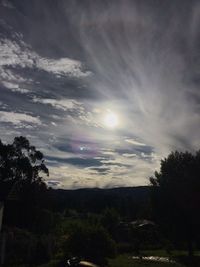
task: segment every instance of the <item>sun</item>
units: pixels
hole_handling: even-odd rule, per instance
[[[116,114],[112,112],[109,112],[105,115],[104,120],[104,125],[109,128],[114,128],[118,126],[119,122],[119,120],[117,114]]]

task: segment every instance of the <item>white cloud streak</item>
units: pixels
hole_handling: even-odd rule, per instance
[[[9,89],[13,92],[19,92],[23,94],[29,93],[31,91],[24,88],[20,88],[20,86],[18,84],[5,81],[2,82],[2,83],[4,87],[8,88]]]
[[[18,37],[18,41],[12,41],[6,38],[0,39],[0,60],[1,72],[4,72],[4,68],[11,66],[19,66],[22,68],[28,67],[29,68],[37,68],[51,73],[57,75],[66,75],[66,76],[79,78],[89,76],[91,72],[83,70],[83,66],[81,62],[73,59],[65,58],[56,59],[44,58],[40,56],[35,52],[22,40],[22,37],[19,33]]]
[[[12,124],[17,126],[30,125],[41,125],[41,122],[39,118],[38,117],[34,117],[30,115],[22,113],[12,112],[0,111],[0,122],[12,123]]]
[[[198,127],[200,118],[199,113],[199,103],[192,98],[191,92],[195,93],[196,89],[192,83],[191,68],[196,72],[198,60],[192,61],[188,60],[189,56],[195,52],[191,50],[190,43],[191,39],[189,39],[192,33],[193,43],[193,50],[198,51],[197,45],[199,36],[198,31],[200,25],[196,15],[199,11],[199,4],[191,4],[190,9],[185,16],[181,14],[177,18],[176,7],[170,9],[171,5],[169,4],[168,16],[169,20],[166,22],[161,20],[159,24],[160,16],[154,12],[150,4],[142,5],[136,5],[134,1],[124,0],[126,1],[120,1],[115,5],[111,3],[107,8],[102,8],[102,5],[95,6],[91,3],[90,8],[82,14],[79,26],[83,46],[86,50],[90,67],[95,70],[98,78],[91,85],[100,93],[106,97],[108,102],[114,98],[123,99],[122,105],[126,102],[127,112],[127,122],[126,127],[130,134],[132,133],[146,144],[154,147],[160,155],[165,155],[174,149],[189,150],[198,149],[197,144],[200,137],[194,129]],[[90,25],[93,25],[92,30]]]
[[[66,111],[69,110],[74,110],[76,109],[84,111],[82,110],[84,110],[81,103],[73,99],[64,99],[60,100],[56,99],[45,99],[33,98],[33,102],[38,103],[40,103],[50,105],[55,108],[58,109]]]

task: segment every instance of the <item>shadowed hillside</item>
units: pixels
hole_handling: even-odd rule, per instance
[[[140,187],[126,187],[122,188],[102,189],[96,189],[98,188],[90,189],[64,190],[60,189],[55,190],[53,189],[49,190],[49,196],[53,203],[52,207],[56,209],[62,211],[65,209],[74,209],[80,212],[92,212],[96,213],[100,212],[106,208],[114,208],[122,215],[130,217],[136,217],[143,214],[138,214],[142,211],[146,210],[150,200],[150,187],[146,186],[142,186]],[[142,205],[143,209],[140,209]]]

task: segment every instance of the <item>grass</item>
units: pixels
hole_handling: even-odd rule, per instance
[[[53,260],[48,263],[37,266],[39,267],[55,267],[59,266],[59,261],[57,260]]]
[[[175,263],[156,262],[150,261],[137,259],[133,259],[134,253],[132,254],[123,254],[119,255],[115,258],[109,260],[109,266],[107,267],[199,267],[200,265],[200,252],[198,251],[195,252],[195,256],[193,262],[189,262],[186,251],[177,251],[173,250],[170,254],[173,260],[174,258],[177,263]],[[164,250],[146,250],[141,253],[144,256],[154,256],[165,257],[169,257],[169,254]],[[58,267],[59,260],[53,260],[48,263],[38,266],[39,267]],[[28,267],[28,265],[13,266],[11,267]]]
[[[171,263],[155,262],[143,260],[136,260],[132,259],[132,255],[126,254],[122,254],[124,255],[120,255],[114,259],[109,260],[109,267],[183,267],[185,266],[178,263]],[[162,254],[158,256],[167,256],[161,253]],[[158,254],[157,252],[156,254],[154,250],[154,255],[158,255]],[[145,255],[150,255],[146,253],[145,253]],[[151,255],[153,256],[152,253]]]
[[[175,263],[171,262],[166,262],[168,263],[162,262],[151,261],[139,259],[133,259],[132,256],[134,256],[134,252],[133,254],[123,254],[119,255],[114,259],[109,260],[109,267],[187,267],[199,267],[200,265],[200,251],[197,251],[193,254],[195,255],[192,261],[191,262],[187,255],[187,251],[175,251],[175,250],[170,253],[170,257],[175,261]],[[148,250],[140,252],[142,256],[148,256],[169,257],[169,254],[164,250]]]

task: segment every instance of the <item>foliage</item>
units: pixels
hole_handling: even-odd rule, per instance
[[[105,229],[97,225],[89,225],[85,224],[81,223],[83,224],[77,224],[72,231],[69,236],[66,242],[65,246],[66,252],[68,252],[70,256],[77,256],[84,259],[89,260],[98,264],[106,263],[105,262],[106,258],[115,256],[116,250],[116,246],[114,241],[113,241],[105,230]]]
[[[43,180],[41,176],[42,172],[48,175],[48,170],[44,163],[43,154],[33,146],[31,146],[28,140],[24,137],[20,136],[21,137],[15,137],[12,144],[3,144],[0,140],[0,186],[6,188],[5,185],[7,185],[7,194],[9,193],[11,196],[21,189],[26,187],[26,189],[31,185],[29,184],[35,185],[35,184],[44,186]],[[7,197],[1,189],[0,195],[1,199]],[[24,190],[24,193],[28,190]]]
[[[60,266],[59,263],[61,263],[57,260],[53,260],[45,264],[40,265],[37,267],[56,267]]]
[[[155,218],[159,223],[164,231],[175,242],[186,242],[188,245],[188,250],[191,256],[192,254],[192,246],[194,241],[197,241],[199,233],[200,216],[198,212],[200,208],[200,181],[199,177],[200,173],[200,150],[194,155],[188,152],[176,152],[171,153],[168,157],[161,161],[160,172],[155,172],[155,176],[150,178],[150,181],[153,187],[153,201]]]
[[[120,216],[127,220],[135,220],[139,217],[144,218],[148,218],[150,209],[149,206],[149,199],[150,187],[146,186],[142,186],[140,187],[117,188],[109,189],[99,189],[93,188],[89,189],[67,190],[58,189],[56,190],[49,190],[49,209],[62,212],[68,210],[75,211],[84,215],[89,213],[98,215],[103,213],[107,209],[114,209]]]
[[[117,238],[118,228],[120,220],[119,214],[117,212],[114,208],[108,208],[103,211],[103,212],[101,220],[101,223],[103,226],[108,232],[116,241]]]
[[[32,232],[23,229],[17,228],[5,228],[4,230],[6,234],[6,264],[10,266],[14,264],[27,264],[34,263],[35,265],[45,263],[49,261],[54,250],[54,246],[53,245],[54,241],[52,235],[39,235],[39,236]]]
[[[28,231],[17,228],[13,228],[11,229],[7,229],[6,234],[6,263],[8,264],[17,263],[27,263],[31,261],[32,255],[33,255],[36,243],[36,239],[34,235]]]
[[[33,146],[29,142],[25,137],[19,136],[21,137],[15,137],[12,144],[3,144],[0,140],[0,199],[5,202],[4,224],[28,228],[32,227],[32,223],[37,215],[38,212],[38,208],[45,197],[45,193],[47,189],[41,173],[48,175],[48,170],[44,163],[43,154]]]

